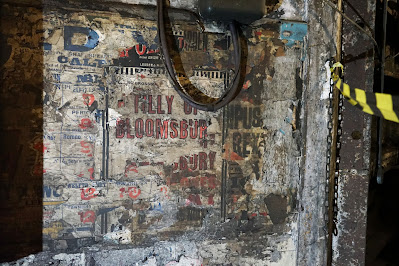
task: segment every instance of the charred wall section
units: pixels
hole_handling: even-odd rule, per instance
[[[210,265],[223,264],[292,265],[299,261],[307,261],[306,254],[323,245],[318,234],[323,220],[318,215],[320,204],[314,204],[314,196],[321,203],[324,196],[306,189],[319,185],[311,178],[303,182],[303,177],[320,164],[308,161],[304,170],[306,149],[320,151],[323,132],[319,130],[325,118],[324,102],[320,104],[320,88],[307,85],[306,70],[309,51],[305,42],[308,29],[306,23],[263,20],[243,32],[248,41],[246,74],[242,91],[238,97],[221,111],[210,113],[196,110],[184,103],[170,85],[160,58],[154,8],[149,6],[97,3],[52,2],[47,1],[39,21],[31,20],[37,10],[26,6],[4,5],[9,14],[17,14],[21,8],[25,18],[30,20],[33,29],[41,22],[40,61],[28,67],[40,83],[42,98],[34,102],[42,106],[41,148],[43,181],[40,193],[43,204],[43,252],[25,260],[33,263],[63,261],[78,265],[151,264]],[[209,94],[217,96],[228,86],[233,72],[232,45],[228,34],[202,33],[189,13],[174,10],[171,14],[175,42],[191,82]],[[305,3],[268,1],[269,17],[305,18]],[[6,73],[15,73],[12,63],[19,58],[13,41],[29,33],[18,33],[11,24],[7,38],[11,52],[10,59],[2,67]],[[313,118],[321,120],[316,126],[307,124]],[[311,80],[318,80],[319,69],[313,72]],[[320,169],[310,174],[321,177]],[[312,259],[320,260],[319,252],[314,254]],[[304,99],[310,103],[316,105],[306,106]],[[14,86],[12,81],[5,88]],[[298,232],[298,227],[307,229]]]
[[[43,115],[42,94],[44,65],[42,48],[43,34],[43,14],[40,6],[27,8],[2,5],[1,10],[0,46],[1,56],[0,74],[1,78],[0,119],[0,208],[1,212],[0,221],[1,234],[0,243],[0,261],[10,261],[42,250],[42,220],[43,160]]]

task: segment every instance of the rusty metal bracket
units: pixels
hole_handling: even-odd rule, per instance
[[[285,40],[287,41],[286,46],[291,47],[297,42],[302,42],[307,33],[308,28],[307,24],[303,23],[286,21],[283,21],[280,28],[280,38],[281,40]]]

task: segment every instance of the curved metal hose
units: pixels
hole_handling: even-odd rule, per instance
[[[241,90],[241,81],[240,79],[241,73],[242,49],[239,37],[239,27],[235,21],[233,21],[229,24],[229,28],[234,48],[235,69],[235,73],[230,87],[226,89],[220,98],[214,98],[207,96],[195,88],[195,90],[201,94],[201,101],[194,100],[190,95],[188,95],[177,80],[173,65],[167,45],[166,27],[165,23],[164,8],[164,0],[157,0],[158,18],[157,17],[158,25],[158,31],[161,51],[164,57],[164,63],[168,74],[171,79],[173,86],[179,95],[190,105],[200,110],[211,111],[215,111],[223,107],[235,98]]]

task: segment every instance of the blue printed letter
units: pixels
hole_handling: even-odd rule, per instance
[[[65,50],[81,52],[88,51],[95,48],[98,44],[99,40],[99,35],[93,30],[89,28],[72,26],[64,26],[64,48]],[[74,34],[79,34],[79,33],[87,36],[87,41],[85,44],[81,45],[72,44],[72,41],[74,37]]]

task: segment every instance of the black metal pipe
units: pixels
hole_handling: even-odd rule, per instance
[[[383,0],[383,37],[381,49],[381,71],[380,90],[382,94],[384,92],[385,66],[385,52],[386,40],[387,18],[387,0]],[[382,145],[383,131],[383,120],[382,118],[378,118],[378,143],[377,166],[377,183],[382,185],[384,176],[384,171],[382,165],[382,155],[383,149]]]

